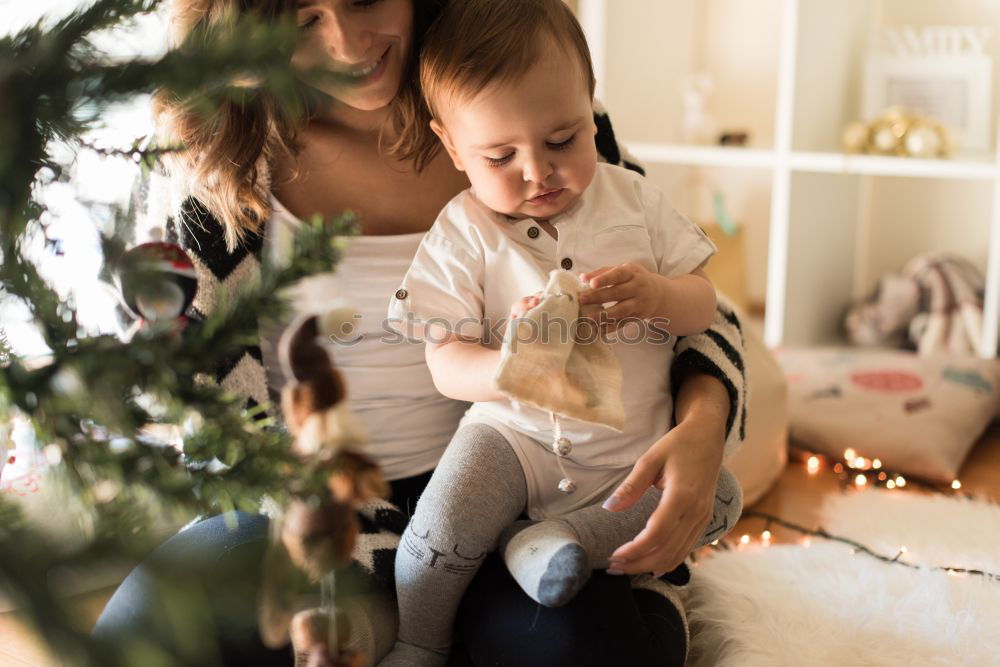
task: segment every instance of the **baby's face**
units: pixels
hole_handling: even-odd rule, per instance
[[[433,124],[458,169],[466,172],[477,197],[492,210],[517,218],[549,219],[563,212],[575,204],[591,182],[596,171],[597,155],[591,98],[579,60],[555,45],[545,51],[546,56],[525,75],[514,81],[488,87],[471,100],[441,105],[441,119]]]

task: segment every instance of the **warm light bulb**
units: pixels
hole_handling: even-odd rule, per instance
[[[818,471],[820,463],[819,458],[815,456],[810,456],[807,462],[807,470],[810,474],[814,474]]]
[[[771,533],[769,530],[765,530],[764,532],[763,530],[762,537],[761,535],[762,540],[769,541],[771,538]]]
[[[887,478],[887,474],[883,471],[878,474],[878,480],[881,481],[885,481]]]
[[[712,547],[713,546],[717,546],[719,542],[719,540],[715,540],[711,542]]]
[[[872,467],[875,469],[880,469],[882,465],[882,463],[879,458],[878,460],[877,458],[872,460]]]
[[[905,487],[906,483],[906,479],[901,476],[897,476],[896,481],[896,486],[900,487],[901,488]]]
[[[907,548],[905,545],[900,547],[900,552],[903,554],[907,553]]]
[[[749,543],[750,541],[750,536],[746,534],[745,534],[740,538],[740,542],[745,545]]]
[[[866,460],[862,457],[857,457],[854,461],[854,467],[861,469],[865,468],[866,464]]]
[[[867,478],[862,474],[858,474],[855,479],[856,486],[860,487],[865,486],[867,482]]]
[[[844,451],[844,459],[849,462],[854,460],[856,457],[856,453],[854,449],[849,448]]]
[[[843,470],[843,465],[839,462],[835,464],[833,469],[835,473],[841,473]]]
[[[888,480],[885,485],[887,489],[894,489],[896,485],[894,481],[892,480]]]
[[[951,484],[951,488],[955,490],[957,490],[961,488],[961,482],[958,480],[954,480]]]

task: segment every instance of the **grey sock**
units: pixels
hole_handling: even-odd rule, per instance
[[[501,551],[509,571],[528,596],[545,606],[560,606],[572,599],[589,578],[591,569],[606,569],[611,554],[619,547],[634,538],[644,527],[649,517],[658,505],[661,494],[659,490],[650,487],[633,506],[620,512],[610,512],[597,505],[589,506],[557,518],[538,522],[519,521],[507,528],[501,536]],[[742,494],[737,479],[723,466],[717,485],[712,519],[694,548],[703,546],[725,535],[735,524],[742,510]]]
[[[597,505],[589,506],[559,517],[537,522],[519,521],[507,528],[501,536],[500,548],[509,571],[527,595],[540,604],[551,607],[561,606],[569,602],[587,582],[593,570],[606,568],[611,554],[620,546],[633,538],[643,527],[659,501],[660,492],[652,487],[630,508],[616,513],[610,512]]]
[[[501,537],[502,553],[508,569],[521,587],[533,600],[547,607],[556,607],[567,604],[589,579],[592,568],[589,557],[572,526],[558,518],[539,522],[523,521],[516,522],[506,529]]]
[[[396,583],[400,622],[397,643],[381,665],[436,665],[447,658],[450,647],[454,617],[461,597],[489,551],[494,549],[501,531],[524,510],[527,497],[526,485],[519,461],[509,444],[496,430],[481,424],[470,424],[460,429],[453,438],[418,503],[413,516],[402,537],[395,561]]]

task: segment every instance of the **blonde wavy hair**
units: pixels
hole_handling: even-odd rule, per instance
[[[259,233],[272,211],[270,199],[272,169],[278,160],[294,158],[298,152],[297,134],[309,119],[308,115],[296,118],[288,117],[278,99],[266,91],[258,91],[239,100],[224,100],[210,115],[162,89],[153,95],[153,110],[159,141],[169,145],[181,144],[184,150],[168,155],[164,163],[171,177],[180,179],[182,190],[197,200],[223,227],[227,249],[231,252],[248,237]],[[389,120],[395,139],[382,147],[386,153],[402,160],[414,160],[416,169],[422,170],[441,148],[427,127],[430,117],[420,90],[418,56],[424,34],[448,0],[414,0],[414,33],[413,46],[396,96],[393,101]],[[171,39],[178,46],[193,32],[233,26],[239,17],[251,14],[265,21],[277,21],[295,11],[297,0],[173,0],[171,7]]]

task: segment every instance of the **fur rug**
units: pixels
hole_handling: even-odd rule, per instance
[[[738,551],[720,552],[700,562],[694,573],[686,601],[692,632],[690,665],[732,667],[905,665],[909,667],[954,665],[985,666],[998,664],[1000,653],[1000,582],[977,577],[890,565],[863,554],[851,555],[849,546],[812,537],[811,546],[748,547]],[[832,497],[823,509],[823,527],[833,534],[851,538],[891,558],[904,544],[908,551],[900,559],[916,565],[962,567],[1000,573],[1000,506],[963,498],[880,491],[869,491]]]

